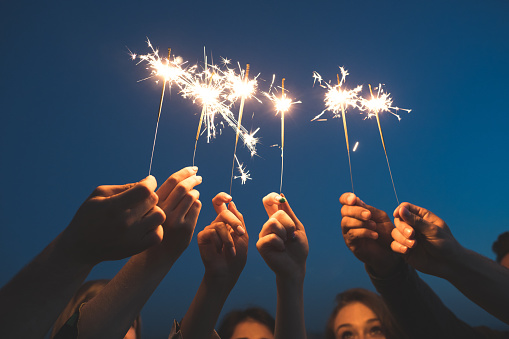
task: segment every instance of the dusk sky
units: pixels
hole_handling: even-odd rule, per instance
[[[221,56],[251,67],[250,75],[259,74],[259,89],[267,92],[274,73],[279,83],[284,76],[290,97],[301,101],[286,116],[284,192],[307,231],[310,248],[305,286],[306,325],[309,331],[322,332],[336,294],[348,288],[360,286],[373,289],[362,264],[349,252],[341,236],[339,195],[352,190],[342,121],[325,112],[326,122],[310,121],[324,109],[324,89],[313,85],[312,71],[318,71],[326,80],[335,79],[341,65],[349,71],[345,86],[364,85],[363,95],[368,95],[367,85],[383,83],[398,107],[413,109],[411,113],[400,112],[401,120],[384,112],[380,117],[398,198],[425,207],[444,219],[461,245],[494,259],[490,246],[499,234],[509,229],[508,129],[509,29],[509,2],[505,0],[351,1],[286,1],[177,1],[70,2],[13,1],[0,4],[1,59],[0,66],[0,174],[3,180],[0,196],[0,286],[6,283],[66,227],[81,204],[98,185],[135,182],[147,177],[161,88],[153,79],[140,82],[149,72],[131,60],[129,52],[148,53],[147,38],[165,55],[167,48],[193,65],[203,65],[203,49],[218,63]],[[257,95],[264,102],[246,101],[243,124],[249,131],[260,127],[258,155],[252,158],[246,148],[239,146],[237,154],[254,179],[243,185],[234,180],[232,196],[246,220],[250,241],[247,265],[222,311],[258,305],[275,314],[276,298],[275,277],[256,250],[258,234],[267,218],[261,202],[262,196],[279,189],[281,159],[279,150],[280,122],[267,99]],[[204,182],[198,187],[203,205],[193,240],[142,310],[144,338],[167,338],[173,319],[183,317],[204,274],[195,236],[216,217],[210,201],[220,190],[228,193],[235,133],[228,127],[210,143],[200,138],[195,159]],[[350,144],[360,143],[351,156],[355,192],[362,200],[391,213],[397,206],[375,118],[367,119],[356,110],[347,111]],[[173,88],[165,94],[152,170],[160,186],[171,173],[191,164],[200,108]],[[468,300],[445,280],[420,274],[458,317],[473,325],[509,328]],[[100,263],[87,279],[112,278],[125,261]]]

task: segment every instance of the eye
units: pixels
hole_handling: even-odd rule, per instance
[[[380,337],[384,336],[384,333],[381,327],[379,326],[373,326],[369,331],[370,336],[376,337]]]
[[[353,333],[350,331],[346,331],[341,334],[341,339],[353,339],[354,337]]]

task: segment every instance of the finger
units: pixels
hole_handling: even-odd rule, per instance
[[[353,218],[347,217],[343,217],[341,221],[341,226],[343,234],[347,233],[350,229],[359,228],[364,228],[368,229],[372,231],[376,231],[376,224],[374,221],[370,220],[366,221],[360,220]]]
[[[151,197],[157,185],[156,179],[152,176],[148,176],[148,177],[135,184],[128,184],[123,186],[129,186],[131,187],[117,194],[110,197],[112,203],[117,204],[120,208],[125,209],[130,208]]]
[[[406,254],[409,248],[395,241],[394,240],[391,244],[391,248],[394,252],[404,254]]]
[[[232,200],[228,205],[228,210],[234,214],[241,222],[242,225],[237,226],[235,229],[235,230],[239,236],[241,236],[245,234],[247,234],[247,230],[245,226],[245,222],[243,216],[238,210],[234,202]]]
[[[234,242],[230,232],[230,227],[224,223],[220,222],[219,222],[215,224],[215,228],[217,233],[218,234],[225,249],[226,250],[230,251],[231,254],[235,256],[236,253],[235,248]]]
[[[157,191],[157,195],[158,194],[161,201],[164,201],[181,181],[194,175],[197,173],[198,169],[197,167],[186,167],[172,174],[161,186]]]
[[[378,233],[365,228],[361,228],[359,229],[350,229],[344,236],[346,241],[348,242],[352,242],[357,241],[361,239],[378,239]]]
[[[366,221],[370,219],[372,215],[370,211],[368,209],[358,206],[343,205],[341,209],[341,215],[344,217],[348,217],[355,218],[359,220],[366,220]]]
[[[288,239],[287,232],[284,226],[275,218],[269,218],[269,220],[263,225],[262,229],[259,234],[259,238],[262,238],[270,234],[276,234],[277,236],[285,241]]]
[[[227,210],[227,208],[226,204],[230,202],[233,198],[231,196],[224,192],[220,192],[212,199],[212,203],[215,211],[219,215],[222,211]]]
[[[156,206],[154,206],[151,210],[146,213],[140,221],[139,224],[146,230],[141,232],[146,232],[147,230],[155,228],[158,226],[163,224],[166,218],[166,216],[164,212],[160,207]]]
[[[185,217],[185,221],[189,223],[191,223],[196,226],[197,222],[202,206],[202,204],[200,200],[196,200],[198,201],[195,201],[189,210]]]
[[[396,228],[394,228],[391,233],[391,235],[395,242],[396,242],[409,248],[413,248],[414,244],[415,244],[415,240],[412,240],[407,238]]]
[[[304,230],[304,226],[303,225],[299,220],[296,215],[291,208],[288,201],[284,195],[285,194],[281,194],[281,196],[286,200],[279,205],[279,210],[281,210],[285,212],[293,221],[297,230]]]
[[[284,251],[285,249],[285,245],[283,239],[279,238],[276,234],[272,233],[265,236],[259,239],[256,245],[258,250],[262,255],[263,252],[267,252],[274,249],[278,251]]]
[[[200,194],[198,190],[192,189],[191,191],[187,192],[179,203],[174,210],[174,213],[182,220],[184,220],[191,207],[195,202],[199,200]]]
[[[354,206],[356,204],[357,200],[357,198],[355,194],[350,192],[345,192],[347,193],[343,193],[340,197],[339,200],[342,205]]]
[[[229,210],[224,210],[219,214],[215,220],[221,222],[228,224],[231,228],[235,229],[239,226],[242,226],[242,222],[234,213]]]
[[[439,223],[441,220],[432,213],[424,209],[417,206],[406,203],[403,203],[400,207],[399,213],[401,217],[408,225],[413,227],[417,232],[422,233],[426,233],[430,230],[434,230],[437,226],[432,222],[438,219]]]
[[[415,233],[413,228],[400,218],[396,218],[395,217],[394,222],[396,228],[399,232],[401,234],[406,238],[408,239],[412,239],[415,237]]]
[[[199,233],[197,238],[198,240],[198,244],[200,245],[209,244],[209,243],[213,244],[216,249],[217,254],[222,252],[222,250],[223,244],[217,232],[214,224],[212,224],[213,227],[207,227],[202,231]]]
[[[274,192],[272,192],[265,196],[262,200],[265,209],[269,217],[271,217],[274,213],[278,211],[278,209],[279,205],[284,201],[282,200],[287,201],[282,196]]]
[[[295,233],[296,229],[297,229],[296,224],[285,211],[281,210],[273,214],[271,218],[273,218],[277,219],[280,224],[284,227],[288,236],[288,238],[292,239],[295,237]]]
[[[166,200],[165,199],[163,204],[160,205],[165,206],[164,211],[173,211],[178,205],[187,193],[202,182],[202,177],[200,176],[193,175],[179,182],[171,192]]]

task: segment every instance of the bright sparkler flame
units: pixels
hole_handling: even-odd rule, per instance
[[[318,82],[321,87],[328,89],[324,99],[326,108],[318,115],[311,120],[313,121],[319,119],[326,111],[330,111],[333,113],[333,117],[340,117],[340,113],[350,107],[353,108],[360,108],[359,103],[359,94],[362,90],[362,84],[350,90],[343,88],[346,77],[349,73],[342,67],[340,67],[342,77],[338,84],[334,86],[324,81],[320,74],[315,71],[313,74],[314,82]]]
[[[144,62],[147,63],[147,69],[151,71],[148,77],[138,81],[143,81],[154,77],[161,78],[170,84],[173,82],[180,87],[190,78],[195,69],[194,67],[185,70],[182,66],[186,64],[181,57],[173,57],[173,61],[171,58],[161,58],[159,55],[159,50],[154,48],[149,39],[147,37],[147,45],[153,52],[143,55],[138,55],[131,52],[132,61],[138,59],[137,65]]]
[[[401,118],[396,112],[400,110],[404,110],[410,113],[412,109],[404,109],[397,107],[392,106],[394,100],[390,97],[390,93],[386,93],[383,91],[382,84],[378,85],[376,96],[371,92],[371,99],[361,98],[362,110],[367,110],[368,114],[367,118],[371,118],[381,112],[388,112],[392,114],[397,117],[400,122]]]
[[[284,91],[280,97],[276,96],[275,91],[271,91],[272,87],[272,85],[275,79],[275,75],[273,75],[273,78],[272,83],[269,89],[269,92],[263,92],[263,94],[274,104],[275,112],[276,110],[276,115],[281,113],[285,113],[289,111],[292,105],[302,103],[301,101],[293,101],[289,98],[286,95],[287,89],[284,89]],[[277,87],[274,87],[274,90],[277,91]],[[282,87],[277,86],[280,88]]]

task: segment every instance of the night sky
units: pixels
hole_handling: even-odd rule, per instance
[[[509,227],[508,133],[507,82],[509,78],[509,2],[504,0],[472,1],[431,0],[427,1],[316,1],[303,4],[293,1],[125,2],[13,1],[0,4],[1,59],[0,66],[1,151],[0,238],[0,286],[4,284],[65,228],[80,205],[98,185],[134,182],[146,177],[148,172],[161,86],[152,80],[137,82],[148,75],[147,70],[130,59],[129,52],[148,53],[146,37],[164,54],[168,47],[191,64],[203,63],[203,47],[217,63],[222,56],[251,66],[250,74],[259,74],[259,88],[266,91],[274,73],[278,82],[283,76],[290,96],[303,102],[286,115],[284,193],[306,228],[310,246],[305,287],[306,326],[311,331],[322,332],[336,294],[350,287],[372,287],[362,265],[347,249],[341,236],[339,195],[352,189],[341,119],[316,122],[309,121],[324,109],[325,90],[313,84],[312,71],[317,71],[326,79],[335,79],[341,65],[350,71],[345,85],[356,86],[382,83],[399,107],[412,108],[411,114],[401,112],[401,122],[388,113],[380,116],[398,197],[429,209],[446,221],[457,239],[468,248],[494,259],[490,244]],[[275,314],[276,297],[275,278],[254,247],[261,227],[267,218],[260,199],[269,192],[279,191],[280,151],[271,145],[279,143],[280,121],[268,101],[246,101],[243,124],[249,131],[260,127],[258,156],[251,158],[247,148],[239,147],[237,154],[254,179],[241,186],[239,179],[234,182],[232,196],[245,218],[250,238],[248,262],[222,312],[258,304]],[[397,207],[376,121],[351,109],[347,114],[351,146],[358,141],[358,151],[351,153],[355,191],[365,202],[391,213]],[[141,312],[145,338],[166,338],[173,318],[183,317],[201,280],[203,269],[195,237]],[[191,165],[200,108],[180,96],[175,86],[165,97],[152,171],[159,184],[180,168]],[[195,160],[204,182],[198,187],[203,205],[195,235],[216,217],[210,201],[216,193],[229,190],[234,132],[227,127],[212,143],[200,140]],[[446,281],[421,274],[456,315],[470,324],[508,328],[468,300]],[[112,278],[125,261],[99,264],[87,279]]]

